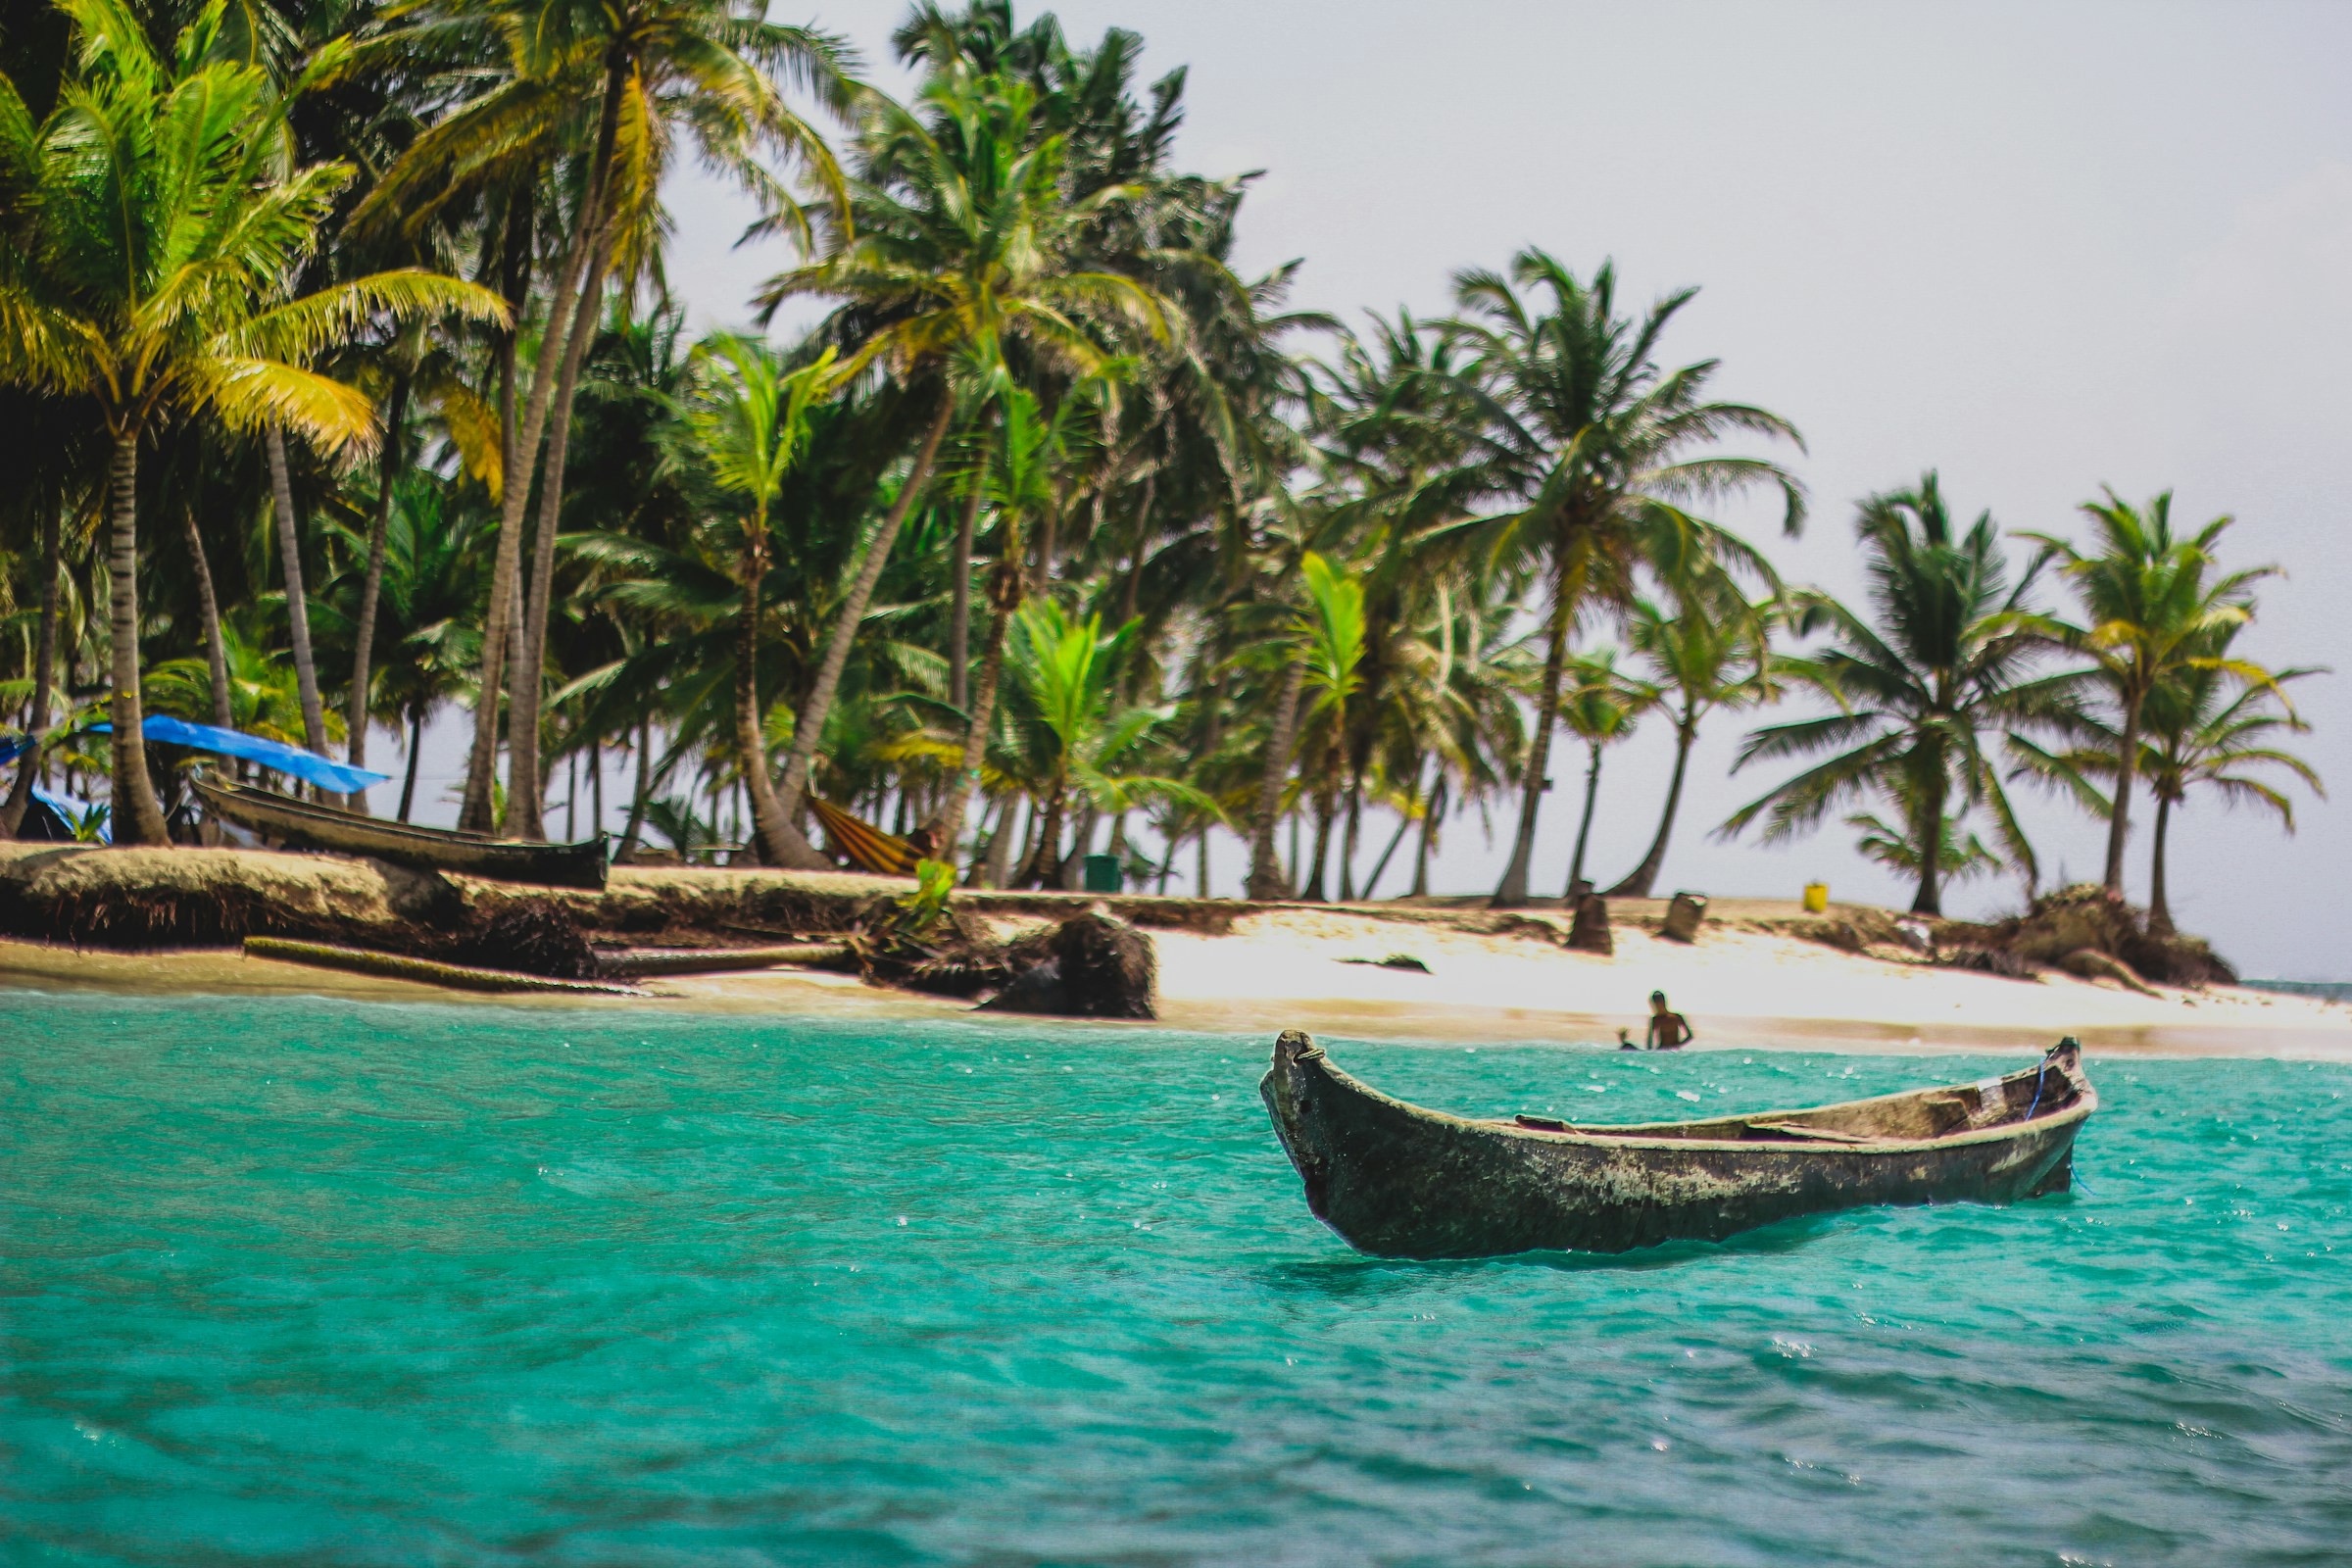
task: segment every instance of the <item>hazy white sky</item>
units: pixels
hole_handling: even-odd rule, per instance
[[[2233,512],[2232,563],[2279,562],[2291,575],[2266,591],[2254,649],[2273,662],[2345,665],[2352,557],[2338,483],[2352,405],[2352,109],[2340,63],[2352,55],[2352,8],[2329,4],[1457,4],[1088,1],[1054,7],[1074,36],[1123,24],[1145,34],[1149,72],[1191,66],[1182,160],[1207,173],[1266,170],[1245,213],[1241,261],[1252,271],[1303,256],[1298,302],[1359,319],[1363,308],[1444,310],[1451,271],[1538,243],[1584,269],[1612,256],[1634,296],[1701,284],[1666,347],[1676,361],[1720,357],[1724,392],[1771,406],[1804,430],[1815,520],[1796,544],[1753,519],[1785,572],[1845,592],[1859,587],[1850,524],[1853,499],[1939,467],[1955,505],[2017,529],[2073,530],[2075,506],[2108,482],[2134,500],[2171,486],[2188,521]],[[2352,978],[2338,885],[2352,868],[2352,817],[2306,797],[2291,840],[2271,820],[2198,801],[2175,827],[2174,897],[2182,918],[2254,975]],[[1785,897],[1821,875],[1837,895],[1900,901],[1908,891],[1853,854],[1841,826],[1787,850],[1718,843],[1709,831],[1773,775],[1726,776],[1743,718],[1719,714],[1703,733],[1662,887]],[[675,189],[674,279],[704,320],[740,321],[749,288],[784,263],[780,250],[731,251],[743,210],[725,191],[689,177]],[[1596,827],[1596,875],[1611,879],[1637,858],[1653,827],[1671,742],[1656,726],[1610,759]],[[2340,676],[2305,686],[2308,756],[2352,790],[2352,701]],[[886,44],[903,5],[828,4],[813,20],[857,45],[877,84],[904,87]],[[2054,803],[2036,803],[2030,820],[2049,872],[2096,875],[2101,831]],[[1491,846],[1474,819],[1454,824],[1441,865],[1444,891],[1491,887],[1508,839],[1500,819]],[[1580,769],[1568,757],[1544,814],[1536,877],[1544,890],[1564,879]],[[1972,883],[1954,912],[2011,906],[2018,889]],[[1216,892],[1238,890],[1238,845],[1219,853]],[[2144,844],[2134,843],[2134,892],[2144,890]]]

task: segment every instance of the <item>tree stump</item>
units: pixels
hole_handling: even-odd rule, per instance
[[[1568,944],[1574,950],[1613,956],[1613,943],[1606,901],[1597,895],[1588,894],[1576,906]]]
[[[1666,938],[1686,944],[1693,942],[1707,911],[1708,902],[1704,897],[1687,892],[1677,892],[1673,897],[1665,920],[1662,933]]]

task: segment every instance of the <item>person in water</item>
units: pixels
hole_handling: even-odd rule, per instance
[[[1683,1014],[1670,1010],[1667,998],[1662,991],[1653,991],[1649,999],[1651,1010],[1646,1033],[1646,1046],[1654,1050],[1678,1050],[1693,1038],[1693,1032]]]

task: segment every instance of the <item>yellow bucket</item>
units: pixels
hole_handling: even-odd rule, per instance
[[[1805,911],[1818,914],[1826,912],[1828,901],[1828,888],[1827,883],[1816,881],[1805,884],[1802,897],[1802,906]]]

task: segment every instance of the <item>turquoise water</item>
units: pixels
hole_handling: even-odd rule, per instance
[[[1431,1266],[1359,1259],[1309,1218],[1253,1093],[1267,1040],[975,1024],[904,1027],[273,1002],[65,999],[0,995],[0,1562],[91,1564],[1327,1564],[2323,1563],[2352,1551],[2352,1071],[2304,1063],[2093,1060],[2106,1103],[2077,1156],[2089,1191],[2018,1207],[1862,1212],[1607,1262],[1559,1256]],[[1830,1100],[1986,1072],[1997,1059],[1333,1045],[1344,1064],[1408,1097],[1474,1111],[1540,1109],[1625,1119]]]

